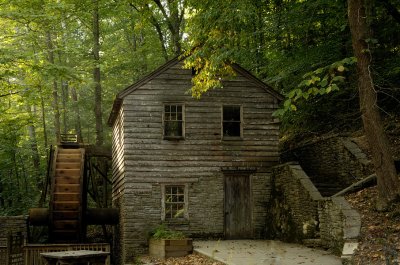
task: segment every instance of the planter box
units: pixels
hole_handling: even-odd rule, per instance
[[[185,256],[192,253],[193,250],[192,239],[150,239],[149,244],[149,254],[154,257],[160,258],[177,257]]]

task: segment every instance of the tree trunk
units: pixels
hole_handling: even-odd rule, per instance
[[[41,180],[39,176],[40,166],[40,158],[38,150],[36,134],[36,130],[32,119],[36,111],[32,112],[31,106],[28,103],[26,106],[27,112],[30,118],[30,120],[28,126],[28,132],[30,140],[30,144],[32,153],[32,163],[35,173],[36,180],[39,181]]]
[[[352,37],[352,42],[354,53],[357,59],[358,82],[360,103],[360,108],[365,132],[370,148],[373,162],[377,177],[379,196],[377,204],[378,210],[383,210],[387,207],[389,203],[396,199],[399,195],[400,189],[400,183],[396,171],[393,159],[390,153],[389,148],[388,141],[383,128],[379,111],[377,104],[377,94],[375,90],[372,77],[370,72],[371,54],[366,40],[370,37],[370,30],[367,21],[367,16],[365,8],[365,4],[363,0],[348,0],[348,16],[350,29]]]
[[[164,35],[162,29],[161,25],[156,18],[150,8],[149,5],[144,5],[149,14],[149,16],[148,18],[150,22],[154,27],[157,33],[160,43],[162,52],[165,62],[169,61],[168,60],[168,55],[167,50],[165,45],[166,43]],[[136,10],[139,14],[141,14],[141,10],[138,7],[131,3],[131,7]],[[134,24],[133,27],[134,29]],[[136,51],[136,46],[135,49]]]
[[[60,136],[60,115],[58,103],[58,88],[57,83],[55,78],[54,77],[53,84],[53,93],[52,91],[53,97],[53,102],[54,120],[55,134],[56,138],[56,142],[59,143],[61,139]],[[48,55],[48,59],[51,64],[54,64],[54,50],[52,41],[51,34],[50,32],[47,32],[47,41]]]
[[[73,99],[74,104],[75,118],[75,129],[79,143],[82,143],[83,141],[81,126],[80,110],[79,109],[78,99],[77,95],[76,90],[75,88],[71,88],[72,99]]]
[[[154,0],[153,1],[157,6],[163,15],[165,21],[169,31],[171,35],[171,40],[175,55],[179,56],[182,50],[181,43],[181,32],[180,30],[183,23],[185,10],[185,6],[184,1],[180,2],[181,1],[166,1],[166,5],[168,9],[165,8],[161,0]],[[182,10],[180,10],[180,4],[181,6]]]
[[[42,91],[40,91],[41,107],[42,118],[43,130],[44,145],[47,150],[48,145],[47,128],[46,123],[45,106],[44,100],[43,98]]]
[[[99,21],[99,0],[92,0],[93,6],[93,46],[94,66],[93,75],[93,79],[95,86],[95,100],[94,104],[96,128],[96,145],[102,145],[104,140],[103,137],[102,111],[102,89],[101,85],[100,58],[99,54],[100,52],[100,44],[99,40],[100,36]]]
[[[60,83],[61,83],[62,101],[62,115],[63,129],[63,133],[66,134],[67,134],[69,130],[68,129],[67,114],[68,110],[67,112],[68,91],[68,82],[66,81],[61,80]]]

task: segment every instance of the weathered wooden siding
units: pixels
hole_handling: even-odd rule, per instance
[[[125,143],[124,134],[124,125],[123,109],[121,109],[119,114],[115,122],[113,127],[112,150],[112,168],[113,176],[112,180],[113,184],[113,189],[112,191],[114,200],[123,194],[124,188],[124,180],[125,182],[124,175],[125,171],[124,150],[124,146],[125,148],[124,141]]]
[[[122,107],[113,126],[112,143],[112,170],[113,174],[112,183],[112,205],[120,210],[120,225],[116,227],[114,231],[115,243],[113,250],[113,255],[116,261],[116,264],[123,264],[122,261],[126,257],[125,238],[126,234],[124,230],[126,220],[125,218],[126,214],[126,210],[124,204],[124,192],[125,172],[124,149],[124,138],[123,123],[124,119],[123,114],[123,109]]]
[[[224,176],[220,168],[256,168],[258,173],[251,175],[253,204],[252,217],[254,236],[260,236],[265,218],[263,210],[269,187],[270,167],[278,163],[278,143],[279,125],[272,115],[278,106],[278,100],[259,86],[240,74],[232,80],[224,82],[224,88],[210,91],[197,100],[192,98],[189,91],[191,84],[191,70],[181,70],[182,64],[178,63],[147,82],[125,97],[123,101],[123,122],[118,118],[114,126],[114,138],[122,137],[124,154],[119,154],[119,158],[114,158],[115,162],[124,163],[123,178],[116,175],[114,182],[123,181],[125,191],[124,200],[124,228],[127,262],[136,253],[141,252],[146,244],[147,232],[161,222],[161,183],[182,183],[189,184],[188,194],[189,198],[189,221],[180,224],[175,228],[197,235],[205,234],[222,235],[224,231]],[[163,140],[162,115],[165,102],[185,104],[185,139],[177,141]],[[243,105],[243,140],[222,140],[222,104],[232,104]],[[124,127],[122,131],[115,129],[120,126]],[[118,144],[118,140],[114,139],[114,146]],[[116,185],[114,192],[120,188]],[[118,146],[115,151],[122,149]]]
[[[126,165],[129,169],[126,173],[126,182],[156,182],[168,177],[186,177],[191,174],[220,171],[220,167],[257,167],[259,172],[268,171],[268,168],[276,163],[278,159],[278,140],[279,127],[271,114],[277,107],[277,100],[262,89],[256,86],[243,76],[237,76],[234,80],[224,82],[224,89],[213,90],[206,94],[199,100],[193,99],[187,91],[191,88],[191,71],[181,69],[181,64],[177,64],[139,88],[124,99]],[[164,102],[176,102],[185,104],[186,126],[185,140],[177,141],[162,140],[162,118],[163,106]],[[239,104],[243,106],[243,140],[225,141],[221,140],[221,112],[223,104]]]

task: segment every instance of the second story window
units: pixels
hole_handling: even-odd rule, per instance
[[[235,138],[241,137],[242,133],[242,122],[241,115],[242,117],[241,110],[241,106],[237,105],[225,105],[223,106],[222,115],[222,134],[224,139]]]
[[[164,107],[163,123],[164,127],[164,139],[183,139],[184,137],[184,106],[181,104],[165,104]]]

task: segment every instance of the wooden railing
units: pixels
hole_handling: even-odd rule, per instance
[[[78,138],[76,134],[62,134],[60,135],[61,139],[61,143],[63,144],[68,143],[78,143]]]
[[[24,255],[25,265],[45,265],[45,262],[41,259],[40,253],[49,252],[63,251],[84,250],[88,250],[101,251],[110,252],[110,245],[106,243],[94,243],[92,244],[30,244],[24,246]],[[106,261],[106,265],[110,265],[110,257],[108,257]],[[0,253],[0,259],[1,257],[1,251]]]

